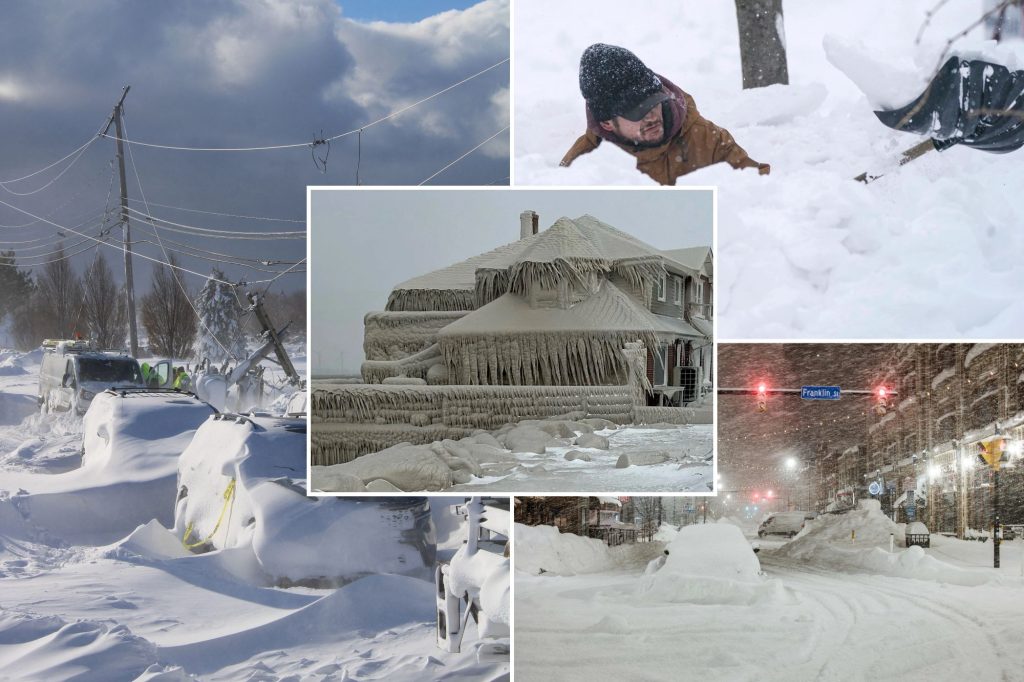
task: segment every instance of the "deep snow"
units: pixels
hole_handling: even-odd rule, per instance
[[[682,670],[687,678],[722,681],[901,680],[1020,679],[1024,653],[1012,643],[1024,636],[1024,580],[1019,573],[1019,542],[1006,543],[1004,568],[997,571],[978,561],[978,543],[943,538],[930,550],[897,548],[890,556],[886,520],[875,508],[843,515],[829,515],[777,550],[762,549],[755,557],[748,536],[756,536],[756,525],[728,522],[685,527],[666,543],[647,543],[615,548],[617,559],[611,563],[597,541],[552,533],[552,528],[516,529],[516,680],[679,679]],[[573,557],[572,571],[538,573],[539,563],[554,565],[567,552]],[[661,568],[646,563],[663,546],[671,552]],[[896,561],[866,565],[857,558],[883,553]],[[850,547],[849,531],[855,527],[864,544]],[[971,575],[974,581],[946,580]],[[583,553],[581,543],[595,544]]]
[[[981,2],[942,3],[917,46],[914,40],[935,0],[787,0],[784,5],[790,85],[742,91],[734,3],[681,3],[670,0],[647,1],[638,15],[609,0],[564,0],[558,3],[518,2],[515,13],[515,183],[526,185],[651,185],[626,153],[607,143],[563,169],[557,163],[584,128],[584,107],[577,81],[579,58],[586,46],[601,41],[630,48],[651,67],[693,95],[701,114],[729,130],[752,157],[773,167],[767,178],[720,164],[680,178],[681,185],[718,185],[717,334],[722,338],[876,338],[1019,337],[1024,327],[1024,303],[1018,294],[1024,263],[1012,255],[1024,252],[1024,213],[1016,194],[1024,183],[1024,150],[999,156],[957,147],[942,153],[934,152],[901,169],[892,169],[897,156],[922,138],[886,128],[872,114],[872,103],[905,103],[918,94],[938,64],[942,46],[981,15]],[[985,57],[1018,69],[1024,67],[1024,41],[1010,41],[995,49],[977,29],[953,45],[957,54]],[[865,170],[886,175],[869,186],[851,180]]]
[[[485,641],[470,627],[461,654],[448,654],[435,645],[433,556],[451,556],[464,542],[467,522],[452,513],[453,498],[435,498],[426,517],[413,511],[416,499],[313,500],[305,497],[305,429],[301,421],[259,416],[215,421],[204,404],[178,394],[147,394],[127,397],[100,396],[82,421],[70,415],[0,413],[0,678],[36,680],[275,679],[349,680],[494,679],[507,676],[509,663],[489,649],[479,662],[475,653]],[[34,405],[39,356],[0,351],[0,396]],[[213,551],[194,555],[182,546],[183,529],[190,521],[206,544]],[[497,586],[488,593],[490,602],[507,621],[507,607]],[[184,451],[196,472],[207,462],[206,475],[190,478],[181,457]],[[177,506],[182,514],[175,529],[175,502],[183,479],[191,486]],[[237,497],[224,497],[224,482],[234,479]],[[296,369],[305,372],[304,354]]]

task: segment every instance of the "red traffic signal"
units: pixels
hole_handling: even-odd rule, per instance
[[[759,412],[766,412],[767,408],[767,387],[766,383],[762,381],[757,386],[757,404]]]

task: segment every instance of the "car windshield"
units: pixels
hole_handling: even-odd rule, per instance
[[[113,384],[142,384],[142,378],[138,364],[133,360],[125,358],[83,358],[79,358],[79,376],[82,381],[89,381]]]

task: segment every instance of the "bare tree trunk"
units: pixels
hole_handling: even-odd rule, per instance
[[[776,84],[788,84],[788,71],[786,54],[782,0],[735,0],[740,42],[743,88],[747,89]]]

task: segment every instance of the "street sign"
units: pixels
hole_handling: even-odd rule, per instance
[[[805,400],[839,400],[841,391],[840,386],[803,386],[801,389],[801,398]]]
[[[881,493],[882,489],[881,485],[878,481],[874,481],[869,484],[868,491],[871,495],[877,495]]]

